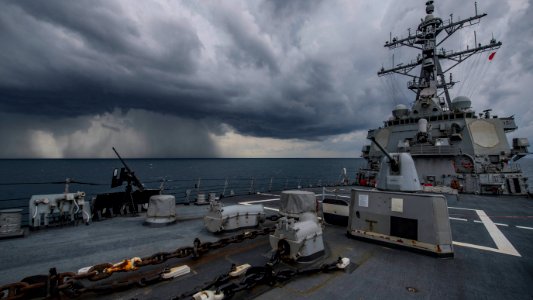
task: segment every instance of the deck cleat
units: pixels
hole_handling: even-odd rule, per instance
[[[233,277],[237,277],[240,276],[246,272],[251,266],[250,264],[242,264],[244,265],[236,266],[236,268],[233,264],[232,269],[232,270],[233,271],[229,272],[229,276]]]
[[[198,300],[219,300],[224,299],[224,294],[221,292],[217,292],[209,290],[205,290],[197,293],[193,295],[193,299]]]
[[[169,269],[165,269],[161,275],[161,278],[165,280],[173,279],[174,278],[185,275],[190,273],[191,271],[190,267],[186,265],[183,265],[175,267]]]
[[[350,259],[345,257],[343,258],[339,257],[338,261],[336,265],[338,269],[345,269],[350,263]]]

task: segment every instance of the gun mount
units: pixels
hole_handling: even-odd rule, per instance
[[[370,138],[379,149],[383,152],[384,156],[381,162],[380,170],[378,174],[377,188],[380,190],[394,191],[409,192],[415,192],[421,190],[420,182],[418,178],[418,174],[413,159],[409,153],[389,153],[378,143],[374,137]]]
[[[139,179],[126,163],[114,147],[111,147],[124,167],[120,169],[120,173],[116,167],[113,172],[113,176],[111,184],[111,188],[117,187],[122,185],[125,180],[127,182],[127,186],[131,188],[132,183],[139,191],[144,192],[144,187]]]
[[[399,170],[399,165],[398,160],[394,158],[376,141],[375,137],[370,137],[369,139],[373,142],[388,159],[390,163],[392,171],[394,172],[398,172]]]
[[[138,212],[144,209],[142,206],[147,206],[152,195],[161,195],[161,189],[146,189],[140,180],[113,146],[113,150],[123,166],[120,170],[118,168],[114,168],[111,183],[111,188],[122,186],[125,181],[127,184],[124,192],[115,192],[99,194],[94,197],[92,203],[93,218],[97,220],[102,218],[105,213],[105,217],[112,217],[116,215],[122,215],[127,214],[128,211],[134,215]],[[135,192],[133,189],[135,187]]]

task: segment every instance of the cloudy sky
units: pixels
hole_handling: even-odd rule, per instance
[[[358,157],[368,129],[381,125],[396,104],[411,104],[414,95],[405,88],[405,79],[396,76],[379,78],[376,73],[381,66],[390,67],[393,53],[396,63],[416,57],[417,53],[406,49],[388,50],[382,46],[390,32],[400,37],[407,34],[407,27],[414,30],[425,13],[424,0],[393,1],[320,0],[138,1],[119,0],[85,1],[23,1],[0,1],[0,158],[33,157],[112,157],[112,145],[127,157]],[[481,23],[462,30],[446,45],[457,50],[474,44],[474,29],[479,42],[488,43],[492,36],[504,44],[489,65],[486,52],[454,69],[454,79],[461,81],[452,91],[452,97],[462,94],[470,96],[477,111],[490,108],[500,116],[515,115],[520,129],[511,135],[533,138],[533,124],[531,98],[533,94],[533,10],[531,1],[479,0],[478,11],[488,13]],[[466,18],[474,13],[474,1],[448,0],[436,2],[436,15],[445,18]]]

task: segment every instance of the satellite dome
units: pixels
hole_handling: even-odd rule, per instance
[[[398,104],[392,112],[393,116],[396,118],[401,118],[408,115],[408,110],[406,106],[402,104]]]
[[[452,101],[452,109],[457,110],[463,110],[467,109],[471,107],[471,101],[468,97],[464,96],[457,96],[459,97],[455,97]]]

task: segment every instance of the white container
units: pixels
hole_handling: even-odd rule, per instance
[[[210,210],[204,218],[204,224],[209,231],[214,233],[224,231],[234,230],[242,228],[253,227],[257,226],[265,219],[265,215],[263,205],[259,204],[253,205],[240,205],[222,206],[220,202],[214,201],[210,203]]]

